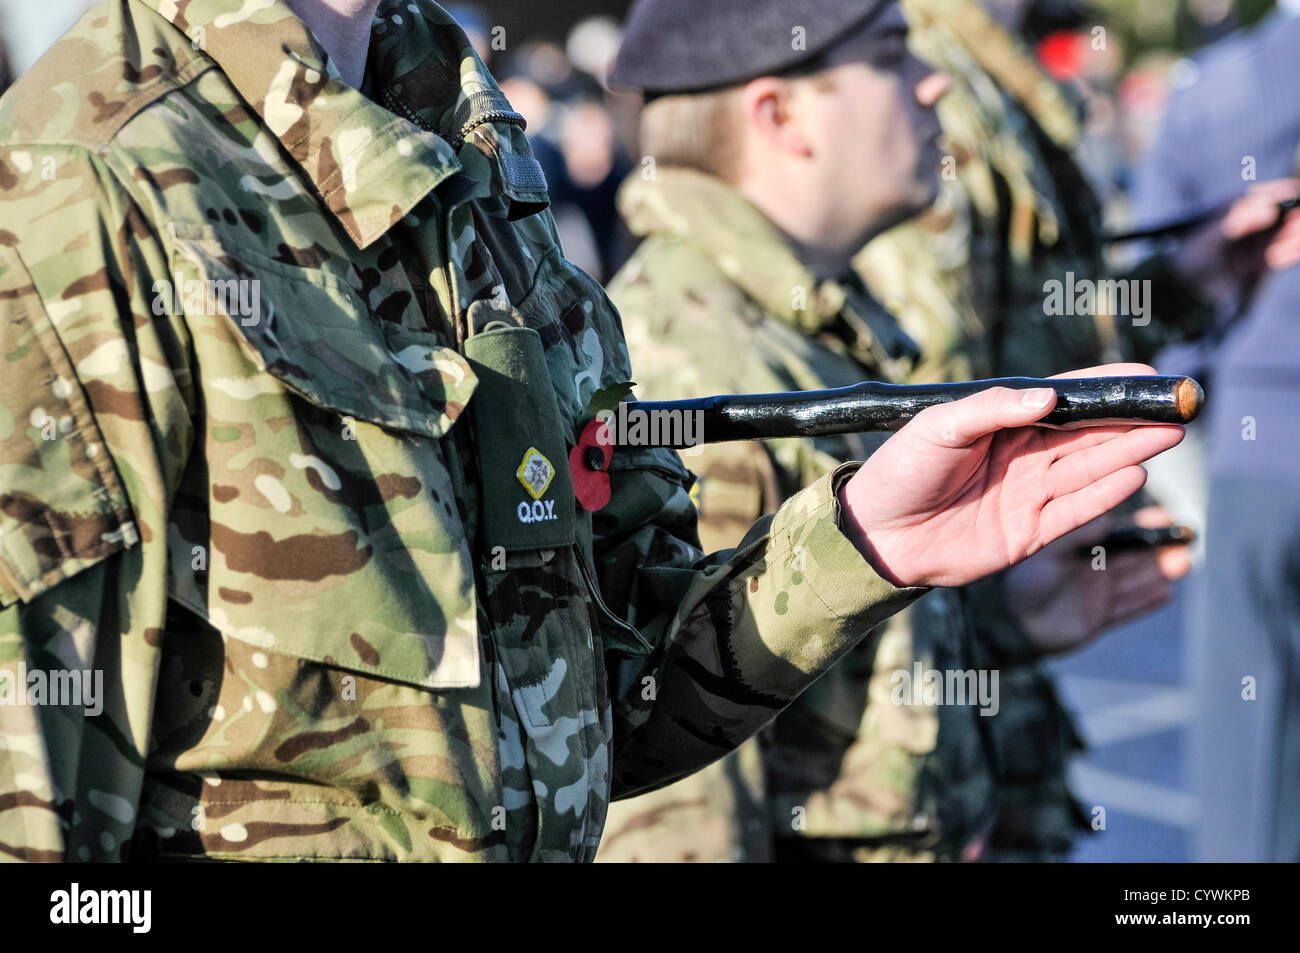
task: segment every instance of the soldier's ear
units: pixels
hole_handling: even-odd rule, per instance
[[[798,112],[798,101],[793,84],[787,80],[775,77],[761,77],[746,84],[741,95],[742,110],[746,127],[766,145],[781,152],[805,157],[812,155],[812,146]]]

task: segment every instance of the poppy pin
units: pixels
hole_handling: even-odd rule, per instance
[[[608,385],[597,390],[589,401],[584,414],[588,421],[568,458],[575,495],[583,509],[592,512],[602,509],[609,503],[612,492],[609,472],[614,450],[614,439],[607,422],[621,401],[631,393],[634,383],[628,382]]]
[[[603,420],[593,419],[585,426],[577,446],[570,452],[569,463],[575,494],[583,509],[594,512],[606,507],[611,497],[611,484],[609,470],[613,455],[612,441],[607,424]]]

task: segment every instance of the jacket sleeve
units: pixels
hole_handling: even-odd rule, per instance
[[[0,195],[0,393],[0,860],[118,860],[134,825],[151,715],[153,688],[166,606],[165,514],[192,436],[188,364],[174,324],[153,314],[150,274],[168,274],[161,244],[101,160],[76,149],[44,146],[0,151],[0,160],[17,178]]]
[[[613,502],[596,516],[596,546],[605,600],[643,633],[654,648],[646,658],[610,659],[615,725],[614,796],[625,797],[669,783],[721,757],[759,730],[880,621],[914,601],[925,589],[898,589],[879,577],[841,530],[837,489],[858,466],[846,464],[793,496],[774,514],[756,521],[738,548],[706,556],[696,547],[696,510],[687,493],[691,478],[675,453],[654,448],[616,453],[612,468]]]

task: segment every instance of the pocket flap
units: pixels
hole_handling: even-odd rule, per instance
[[[114,553],[140,541],[132,509],[76,373],[23,262],[13,248],[0,246],[0,389],[0,608],[34,599],[53,586]]]
[[[348,283],[328,273],[291,267],[248,250],[230,250],[211,237],[194,237],[180,228],[174,228],[178,250],[198,269],[200,287],[172,291],[179,297],[205,293],[207,312],[225,315],[258,366],[316,405],[390,429],[437,438],[446,434],[463,412],[478,382],[466,360],[454,349],[438,345],[431,333],[386,326],[376,319]]]

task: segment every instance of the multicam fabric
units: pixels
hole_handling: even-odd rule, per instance
[[[835,472],[751,528],[737,550],[706,559],[698,549],[689,475],[672,452],[649,448],[615,455],[612,503],[595,516],[575,512],[574,544],[548,549],[482,547],[484,484],[518,477],[479,468],[479,438],[503,422],[476,416],[474,392],[485,385],[464,356],[465,340],[500,323],[535,329],[544,356],[562,433],[573,444],[595,389],[632,378],[617,315],[597,285],[561,258],[541,176],[516,115],[449,16],[432,2],[381,4],[362,90],[346,87],[306,28],[280,0],[112,0],[93,9],[0,102],[0,673],[91,668],[104,674],[103,712],[72,704],[0,704],[0,857],[26,860],[173,858],[408,860],[586,860],[594,854],[610,797],[665,784],[719,757],[754,733],[872,627],[921,593],[886,585],[839,530]],[[605,655],[604,645],[627,644],[630,622],[652,647],[648,655]]]
[[[760,736],[761,755],[747,751],[654,794],[613,804],[598,860],[756,861],[769,858],[776,838],[798,838],[821,860],[856,852],[856,859],[955,859],[979,839],[993,819],[992,765],[984,759],[983,718],[972,707],[894,704],[895,673],[921,661],[925,668],[970,670],[975,664],[960,597],[953,590],[934,591],[872,635],[785,711]],[[918,359],[914,344],[857,280],[816,281],[762,214],[721,180],[690,170],[660,167],[652,178],[631,177],[620,192],[621,211],[643,244],[608,288],[623,317],[642,395],[659,398],[844,386],[867,378],[907,381]],[[834,469],[839,462],[872,451],[881,436],[710,445],[685,452],[685,462],[699,477],[700,532],[707,546],[731,546],[754,517]]]

